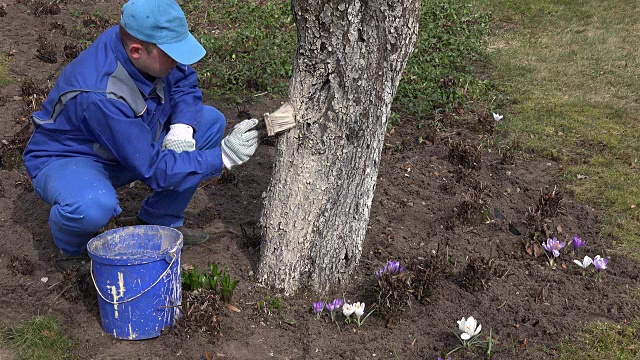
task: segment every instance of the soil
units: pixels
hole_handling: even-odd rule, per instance
[[[321,296],[306,292],[285,298],[256,284],[254,275],[259,257],[257,226],[262,206],[262,195],[269,182],[275,150],[273,142],[265,141],[251,161],[219,179],[202,184],[186,212],[187,224],[208,231],[214,239],[208,244],[183,249],[182,262],[204,268],[212,261],[227,267],[232,278],[240,280],[231,303],[238,308],[220,306],[218,317],[221,335],[180,329],[146,341],[117,340],[102,331],[95,290],[87,277],[56,272],[53,265],[54,248],[47,225],[49,207],[33,192],[20,164],[20,148],[30,133],[26,117],[35,108],[62,68],[92,37],[117,20],[121,2],[97,2],[73,0],[56,3],[8,0],[0,13],[0,52],[8,56],[11,84],[0,89],[0,136],[2,140],[2,169],[0,173],[0,327],[11,327],[36,315],[51,314],[60,319],[65,334],[77,345],[72,355],[82,359],[370,359],[379,358],[432,359],[457,346],[457,319],[474,315],[482,325],[484,334],[492,331],[496,359],[529,359],[554,358],[557,345],[566,337],[571,340],[587,322],[606,321],[620,324],[640,317],[640,303],[637,299],[638,263],[613,250],[613,239],[601,235],[601,213],[595,208],[578,202],[557,183],[562,169],[559,164],[526,156],[512,148],[492,146],[491,138],[495,125],[485,110],[468,107],[431,120],[442,127],[417,126],[427,122],[406,120],[391,128],[387,135],[363,253],[351,284],[335,293]],[[312,313],[312,302],[344,297],[349,302],[364,301],[369,309],[377,301],[375,272],[389,260],[399,260],[423,291],[419,301],[413,292],[399,312],[376,312],[360,327],[323,317],[317,321]],[[570,241],[576,233],[588,242],[577,256],[571,256],[568,245],[555,268],[548,266],[539,243],[548,236]],[[257,115],[277,108],[277,99],[246,106],[241,110],[211,98],[205,100],[225,113],[230,128],[249,113]],[[608,256],[610,267],[600,282],[592,275],[583,276],[572,260],[588,254]],[[134,215],[149,190],[142,184],[118,190],[124,217]],[[455,352],[451,359],[485,358],[480,350]],[[0,358],[17,356],[12,350],[2,349]],[[282,307],[264,305],[280,298]],[[432,271],[420,272],[426,263]]]

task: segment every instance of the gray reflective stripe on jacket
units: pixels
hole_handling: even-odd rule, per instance
[[[66,103],[82,93],[89,92],[106,93],[107,98],[119,100],[125,102],[133,111],[136,116],[140,116],[147,110],[147,105],[143,96],[133,80],[122,65],[118,61],[118,66],[112,75],[109,77],[106,90],[102,91],[98,90],[76,89],[67,91],[59,95],[49,119],[41,119],[32,115],[31,120],[36,127],[42,124],[53,123],[64,107]]]

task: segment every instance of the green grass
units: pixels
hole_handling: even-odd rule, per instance
[[[448,108],[459,103],[463,103],[470,99],[486,97],[493,89],[489,81],[479,79],[472,64],[481,59],[486,52],[484,48],[484,41],[489,32],[491,16],[489,12],[479,12],[470,5],[458,0],[423,0],[419,32],[414,51],[408,61],[394,101],[394,111],[402,112],[412,117],[420,118],[431,115],[435,109]],[[442,86],[441,81],[446,78],[454,78],[454,86]]]
[[[200,62],[195,65],[198,71],[201,87],[213,97],[234,101],[238,103],[253,101],[256,94],[266,93],[276,97],[285,95],[291,75],[297,40],[297,36],[289,1],[271,0],[260,2],[245,0],[225,0],[205,3],[205,0],[186,0],[182,6],[196,35],[206,49],[208,55]],[[414,117],[429,115],[437,108],[446,108],[471,98],[484,96],[492,90],[489,81],[479,80],[471,65],[473,61],[480,59],[483,53],[483,40],[488,33],[491,19],[489,13],[476,13],[474,8],[457,0],[423,0],[423,8],[419,38],[414,52],[408,61],[394,104],[394,109]],[[445,88],[439,85],[440,81],[448,77],[456,78],[455,86]]]
[[[563,178],[568,189],[572,190],[579,200],[596,204],[604,210],[606,217],[602,235],[614,238],[617,242],[616,249],[631,254],[639,254],[640,206],[630,207],[640,203],[640,185],[638,169],[640,154],[640,123],[638,82],[640,75],[640,39],[637,35],[637,25],[640,21],[640,3],[628,0],[597,1],[541,0],[518,1],[502,0],[484,0],[481,7],[492,10],[498,32],[488,47],[491,62],[495,67],[495,85],[509,99],[504,103],[506,116],[502,129],[509,137],[515,137],[524,149],[564,163],[566,169]]]
[[[195,66],[198,71],[201,87],[213,97],[234,101],[238,103],[252,101],[253,95],[267,93],[273,96],[285,96],[291,74],[296,44],[296,32],[288,1],[267,0],[260,6],[260,2],[244,0],[226,0],[207,2],[205,7],[202,0],[186,0],[182,6],[196,35],[207,51],[207,56]]]
[[[0,346],[5,347],[10,347],[16,351],[20,359],[38,360],[40,359],[44,360],[73,359],[70,353],[73,348],[71,341],[64,335],[57,320],[50,316],[37,316],[32,319],[23,322],[17,327],[5,331],[0,339]]]
[[[5,54],[0,54],[0,87],[3,87],[10,84],[12,82],[8,74],[8,56]]]
[[[559,347],[561,354],[558,358],[560,360],[591,360],[604,359],[631,360],[640,358],[640,346],[637,339],[640,334],[640,322],[636,322],[628,325],[620,325],[609,323],[597,323],[587,326],[579,335],[579,341],[570,342],[565,340]]]

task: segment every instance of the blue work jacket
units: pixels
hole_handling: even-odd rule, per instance
[[[199,90],[195,71],[187,65],[179,64],[164,78],[149,81],[137,70],[129,59],[115,26],[102,33],[91,46],[84,51],[64,69],[39,111],[32,114],[31,119],[36,128],[24,152],[24,164],[30,176],[34,179],[40,170],[55,160],[70,157],[86,157],[105,164],[121,164],[154,190],[170,189],[181,190],[194,186],[207,177],[219,175],[223,167],[220,146],[212,149],[187,152],[162,151],[160,139],[164,134],[167,122],[188,124],[197,131],[197,123],[202,113],[202,94]]]

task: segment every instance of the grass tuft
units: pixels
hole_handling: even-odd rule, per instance
[[[559,347],[559,360],[585,360],[608,359],[627,360],[638,359],[640,356],[640,347],[638,344],[637,338],[640,333],[640,322],[624,325],[620,325],[602,322],[589,325],[579,335],[579,340],[570,343],[566,339]]]
[[[4,332],[3,338],[0,344],[4,346],[8,346],[16,350],[20,359],[39,360],[44,360],[71,359],[70,351],[74,348],[71,342],[62,332],[59,323],[53,316],[37,316],[29,320],[26,320],[17,327],[9,329]]]
[[[11,79],[9,78],[8,69],[8,56],[4,53],[0,54],[0,87],[3,87],[8,85],[12,83]]]

